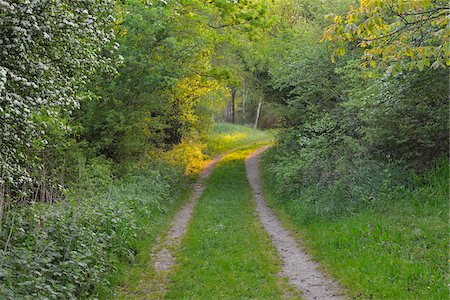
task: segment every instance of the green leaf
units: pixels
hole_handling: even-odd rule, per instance
[[[418,61],[417,62],[417,68],[421,71],[423,71],[424,67],[425,63],[424,65],[424,60],[420,60]]]

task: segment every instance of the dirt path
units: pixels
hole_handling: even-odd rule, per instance
[[[256,206],[259,217],[265,229],[269,234],[281,257],[283,262],[282,268],[283,276],[288,277],[290,283],[303,292],[302,296],[307,300],[312,299],[328,300],[329,299],[344,299],[344,296],[339,292],[339,288],[336,282],[325,277],[318,269],[319,264],[311,260],[300,248],[291,236],[289,231],[283,228],[281,224],[273,213],[266,205],[262,194],[260,174],[259,175],[260,154],[269,147],[263,147],[252,153],[246,162],[247,177],[253,189]]]
[[[152,251],[152,256],[151,263],[157,275],[157,279],[158,283],[157,292],[153,291],[154,294],[163,295],[168,282],[168,277],[175,264],[175,254],[181,243],[182,238],[185,234],[195,206],[206,187],[205,181],[210,175],[215,166],[224,155],[222,155],[213,159],[210,163],[200,174],[195,184],[193,193],[188,203],[181,208],[176,214],[171,222],[170,229],[166,235],[159,239]]]

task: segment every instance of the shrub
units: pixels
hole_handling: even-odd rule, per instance
[[[0,190],[6,190],[13,200],[18,201],[24,193],[39,193],[42,201],[52,201],[50,194],[64,176],[64,172],[54,167],[53,163],[56,159],[62,166],[67,145],[73,142],[69,136],[73,134],[70,122],[71,111],[78,109],[83,88],[97,70],[112,70],[116,60],[114,39],[114,2],[109,0],[93,1],[88,0],[72,1],[0,1],[1,26],[0,31],[2,49],[0,56]]]
[[[151,155],[159,155],[164,158],[164,160],[168,162],[174,166],[180,168],[184,168],[184,174],[187,175],[199,172],[201,170],[204,163],[207,158],[203,151],[206,147],[206,145],[194,139],[187,139],[183,138],[179,144],[174,145],[172,149],[168,151],[156,150]]]
[[[335,120],[325,115],[324,117],[295,128],[281,131],[279,138],[280,143],[273,152],[269,166],[276,179],[279,192],[289,199],[295,199],[310,208],[305,215],[310,214],[308,218],[345,215],[361,209],[381,205],[378,200],[380,194],[396,189],[403,189],[406,185],[410,185],[412,176],[407,170],[392,163],[372,159],[363,144],[358,140],[345,133]]]
[[[382,159],[390,158],[416,169],[423,169],[432,165],[435,160],[448,153],[449,145],[448,133],[449,127],[448,111],[449,107],[449,89],[447,77],[449,70],[436,70],[424,72],[407,74],[400,74],[394,77],[374,80],[368,87],[359,88],[351,93],[349,101],[344,104],[345,108],[352,112],[359,121],[359,130],[371,153]]]

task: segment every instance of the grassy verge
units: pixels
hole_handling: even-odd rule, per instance
[[[275,209],[282,220],[297,229],[314,257],[318,260],[346,287],[352,297],[364,299],[449,299],[445,276],[447,269],[448,166],[439,167],[423,178],[415,191],[404,189],[391,191],[383,195],[383,199],[376,199],[381,205],[361,209],[352,213],[337,215],[322,213],[317,218],[314,210],[320,209],[326,210],[327,199],[314,199],[303,197],[291,198],[277,194],[278,187],[268,166],[275,161],[275,149],[265,155],[263,166],[264,191],[271,206]],[[313,206],[317,202],[324,203],[323,207]]]
[[[182,248],[178,261],[179,267],[172,277],[173,284],[169,287],[166,297],[170,299],[278,299],[282,298],[284,291],[276,274],[279,270],[279,260],[269,238],[259,223],[255,214],[252,199],[252,192],[246,178],[244,159],[253,149],[248,149],[235,152],[224,157],[216,168],[208,181],[208,185],[195,210],[187,235],[183,241]]]
[[[215,155],[226,152],[230,150],[252,144],[270,141],[273,137],[269,131],[263,131],[240,125],[224,123],[216,123],[205,140],[207,147],[206,152],[210,155]]]
[[[147,290],[154,281],[155,275],[154,269],[150,267],[152,250],[157,237],[168,230],[170,225],[169,221],[173,218],[178,209],[190,198],[192,184],[180,186],[178,191],[174,195],[174,201],[171,206],[166,209],[166,213],[158,215],[151,220],[145,218],[138,220],[142,229],[141,233],[135,244],[135,251],[136,255],[133,259],[132,263],[124,261],[119,262],[118,266],[120,275],[113,277],[115,289],[114,292],[116,299],[143,299],[147,293]],[[99,298],[104,299],[110,299],[112,293],[105,293]],[[148,284],[146,290],[143,290],[143,285]]]

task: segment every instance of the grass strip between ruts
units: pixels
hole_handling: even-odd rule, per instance
[[[213,172],[208,182],[208,186],[196,207],[188,232],[182,244],[178,259],[178,268],[172,277],[172,283],[165,297],[171,299],[279,299],[284,298],[286,286],[277,275],[279,271],[279,260],[269,238],[260,224],[254,211],[254,205],[252,201],[252,190],[246,178],[244,160],[256,147],[252,147],[234,152],[224,157]]]

